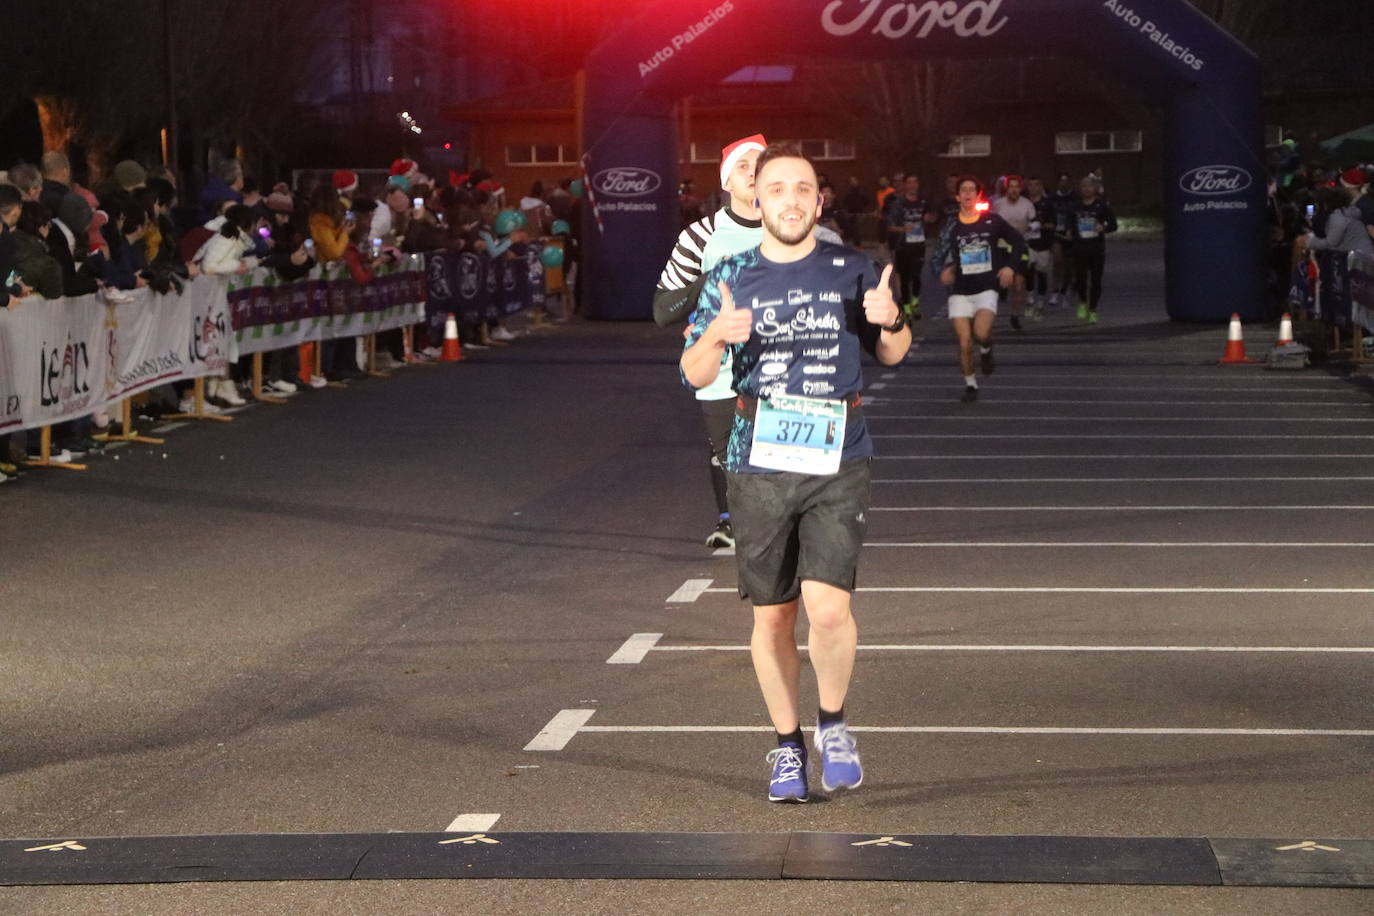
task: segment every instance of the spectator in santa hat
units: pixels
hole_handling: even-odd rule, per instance
[[[357,173],[352,170],[342,169],[334,172],[332,178],[333,189],[343,204],[345,210],[352,209],[352,198],[358,187],[359,181]]]
[[[1353,202],[1368,233],[1374,238],[1374,197],[1367,193],[1368,189],[1368,177],[1365,171],[1360,168],[1351,168],[1340,175],[1340,184],[1353,198]]]
[[[1305,248],[1318,251],[1356,252],[1374,256],[1374,242],[1353,197],[1354,189],[1342,185],[1341,187],[1319,187],[1315,195],[1317,213],[1313,223],[1313,231],[1306,237]]]
[[[389,180],[393,180],[399,177],[405,179],[406,185],[415,180],[419,173],[418,164],[411,159],[399,158],[392,162],[389,172]]]

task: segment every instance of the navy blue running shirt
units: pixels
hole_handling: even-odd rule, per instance
[[[863,308],[864,292],[877,286],[877,277],[867,256],[840,245],[818,241],[816,249],[800,261],[785,263],[769,261],[757,247],[724,259],[709,272],[698,302],[697,317],[685,344],[690,349],[720,312],[721,297],[717,284],[725,282],[737,307],[749,307],[753,313],[753,332],[746,343],[727,346],[733,357],[734,391],[757,399],[781,393],[828,399],[842,399],[862,391],[861,350],[875,354],[881,329],[866,320]],[[777,473],[748,463],[753,423],[736,416],[727,453],[726,470],[747,473]],[[861,415],[851,414],[847,423],[842,462],[872,456],[872,441]]]

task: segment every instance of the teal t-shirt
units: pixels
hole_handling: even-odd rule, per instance
[[[728,205],[717,213],[714,231],[703,248],[701,271],[703,276],[707,274],[721,261],[736,254],[758,247],[762,240],[761,221],[744,219],[735,215]],[[735,397],[735,393],[731,386],[732,366],[730,351],[727,347],[718,376],[710,385],[696,391],[695,395],[698,400],[722,400]],[[696,316],[695,312],[689,322],[695,324]]]

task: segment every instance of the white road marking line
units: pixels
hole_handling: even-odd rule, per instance
[[[663,633],[638,633],[630,636],[612,656],[607,659],[607,664],[639,664],[662,637]]]
[[[721,547],[715,549],[712,555],[717,557],[730,556],[735,556],[736,554],[735,548],[731,547]]]
[[[1374,417],[1277,417],[1255,416],[1228,417],[1170,416],[1159,417],[1087,416],[1056,416],[1038,415],[1016,416],[991,416],[982,414],[938,415],[886,414],[866,413],[867,418],[873,420],[970,421],[982,423],[990,421],[1063,422],[1083,423],[1104,422],[1210,423],[1215,422],[1239,422],[1262,423],[1276,422],[1295,423],[1374,423]]]
[[[1215,394],[1230,391],[1253,393],[1258,391],[1312,394],[1312,389],[1301,387],[1275,387],[1251,385],[1230,388],[1220,385],[1206,386],[1150,386],[1151,390],[1157,392],[1203,392]],[[1104,391],[1140,391],[1142,386],[1102,385],[1090,381],[1087,387],[1076,385],[1043,385],[1016,381],[1013,390],[1022,391],[1038,390],[1049,391],[1077,391],[1086,393]],[[951,387],[949,382],[892,382],[889,387],[904,389],[947,389]],[[1358,389],[1346,388],[1352,394],[1358,394]],[[1090,403],[1092,399],[1083,399]]]
[[[1225,542],[1157,541],[1118,541],[1084,542],[1059,541],[1051,542],[1012,541],[990,542],[966,541],[947,541],[943,542],[865,542],[863,546],[867,548],[1049,548],[1115,548],[1130,547],[1153,548],[1263,548],[1268,547],[1289,548],[1374,548],[1374,542],[1274,542],[1252,541]]]
[[[995,587],[949,586],[895,586],[881,587],[857,587],[856,592],[871,593],[977,593],[1000,594],[1006,593],[1029,594],[1268,594],[1374,594],[1374,588],[1214,587],[1049,587],[1023,586]],[[736,588],[710,588],[706,592],[722,594],[737,594]]]
[[[1363,481],[1374,481],[1374,476],[1220,476],[1214,477],[1194,476],[1176,477],[1098,477],[1076,478],[1033,477],[1013,478],[900,478],[871,480],[871,484],[951,484],[956,483],[1001,484],[1056,483],[1116,483],[1161,482],[1183,483],[1196,482],[1315,482],[1338,481],[1344,482]]]
[[[1088,512],[1109,511],[1114,512],[1147,511],[1302,511],[1348,510],[1361,511],[1374,509],[1374,505],[1335,505],[1094,505],[1072,506],[975,506],[871,507],[870,512]]]
[[[896,372],[888,372],[881,375],[881,379],[886,380],[890,380],[896,377]]]
[[[665,600],[669,603],[688,603],[695,602],[699,597],[712,583],[713,579],[689,579]]]
[[[1374,434],[1136,434],[945,434],[913,433],[909,434],[872,434],[872,439],[968,440],[1056,440],[1060,439],[1085,440],[1145,440],[1149,441],[1172,440],[1363,440],[1374,439]]]
[[[869,385],[866,390],[872,391],[876,391],[885,389],[888,383],[884,382],[880,382]]]
[[[1040,645],[914,644],[910,645],[890,644],[860,645],[859,651],[882,652],[1013,652],[1066,653],[1187,653],[1268,654],[1277,653],[1300,654],[1374,654],[1374,647],[1270,646],[1156,646]],[[657,652],[748,652],[752,648],[748,645],[663,645],[652,648]],[[807,651],[806,646],[799,646],[799,651]]]
[[[1215,374],[1194,374],[1190,375],[1162,373],[1099,372],[1095,371],[1073,372],[1037,372],[1033,367],[1023,366],[999,367],[996,376],[1010,380],[1059,378],[1066,379],[1080,379],[1096,383],[1102,379],[1193,381],[1215,381],[1225,383],[1250,383],[1254,387],[1262,387],[1265,382],[1273,380],[1275,376],[1255,374],[1247,378],[1235,376],[1232,368],[1219,368]],[[1286,377],[1281,380],[1286,384],[1303,382],[1312,383],[1323,383],[1342,386],[1348,390],[1353,386],[1338,378],[1311,376]],[[888,373],[884,378],[896,373]]]
[[[166,423],[153,428],[151,431],[159,434],[168,432],[190,425],[190,421],[176,421]]]
[[[563,749],[567,744],[596,712],[592,709],[565,709],[558,712],[543,729],[525,746],[524,751],[558,751]]]
[[[1063,735],[1180,736],[1321,737],[1374,737],[1374,729],[1226,728],[1148,727],[1131,728],[1125,727],[953,726],[851,726],[848,730],[859,733],[902,734]],[[726,726],[589,726],[582,728],[581,732],[592,733],[764,733],[774,731],[770,725]]]
[[[1334,408],[1342,407],[1368,409],[1368,401],[1359,401],[1349,398],[1318,400],[1177,400],[1173,402],[1202,406],[1296,406]],[[1159,400],[1132,400],[1085,398],[1072,399],[1004,398],[1007,390],[985,389],[998,397],[997,406],[1052,404],[1064,404],[1084,406],[1108,405],[1159,406]],[[907,397],[900,398],[902,404],[927,403],[953,404],[956,400],[956,396],[935,398]],[[898,398],[886,397],[881,399],[865,399],[865,406],[898,402]]]
[[[458,816],[446,827],[444,832],[467,833],[483,833],[490,830],[497,822],[501,815],[496,813],[466,813]]]
[[[127,441],[116,441],[107,444],[104,450],[105,452],[114,451],[126,447],[133,444]]]
[[[961,461],[984,460],[1009,461],[1083,459],[1100,460],[1184,460],[1217,459],[1224,460],[1247,459],[1357,459],[1368,461],[1371,456],[1367,453],[1188,453],[1171,454],[1153,453],[1115,454],[1094,454],[1072,453],[1007,455],[1002,453],[993,454],[925,455],[876,455],[876,460],[897,460],[942,461],[957,460]]]

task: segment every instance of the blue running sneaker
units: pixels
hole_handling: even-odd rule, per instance
[[[852,789],[862,785],[863,773],[855,742],[848,730],[845,722],[838,722],[816,730],[815,745],[822,758],[822,786],[827,793],[841,789]]]
[[[807,761],[805,747],[790,743],[786,743],[766,754],[766,760],[773,766],[768,795],[769,802],[802,803],[808,801],[808,789],[806,773]]]

